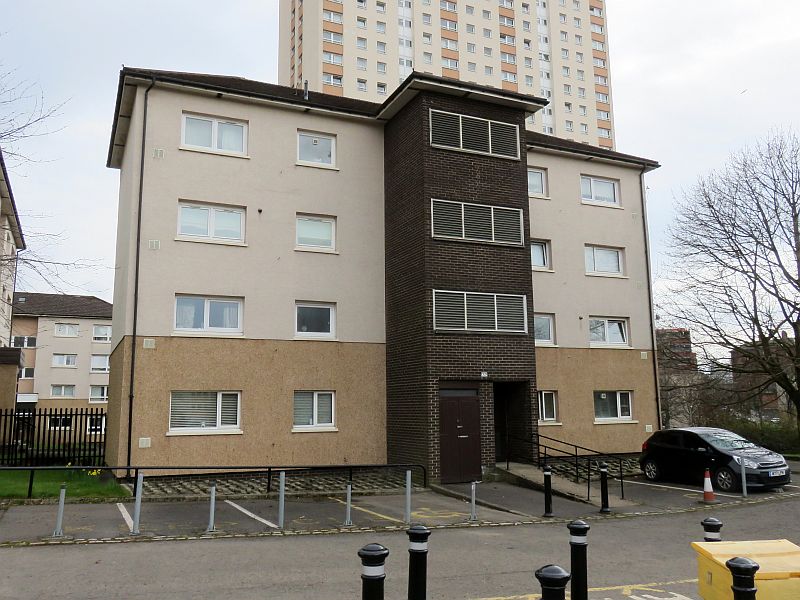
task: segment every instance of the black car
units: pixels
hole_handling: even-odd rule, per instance
[[[702,480],[705,468],[710,468],[714,489],[725,492],[741,490],[741,466],[744,461],[747,488],[775,488],[791,482],[790,470],[783,456],[755,444],[732,432],[723,429],[704,427],[690,427],[664,430],[655,433],[643,444],[639,464],[647,479],[653,481],[661,479],[681,479]]]

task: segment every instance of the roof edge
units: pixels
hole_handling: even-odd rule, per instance
[[[1,147],[0,149],[0,168],[11,205],[14,222],[12,226],[12,232],[15,238],[15,245],[18,250],[26,250],[26,245],[22,229],[16,204],[11,186],[7,169]]]

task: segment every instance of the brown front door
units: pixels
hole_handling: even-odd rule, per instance
[[[457,483],[481,480],[480,427],[480,409],[477,389],[441,389],[440,394],[440,459],[442,483]]]

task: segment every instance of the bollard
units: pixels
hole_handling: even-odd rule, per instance
[[[552,517],[554,516],[552,508],[552,484],[551,480],[552,474],[551,467],[548,465],[544,467],[544,484],[545,506],[545,511],[542,517]]]
[[[476,501],[476,490],[477,482],[473,481],[471,484],[471,496],[470,513],[469,522],[477,522]]]
[[[380,544],[372,543],[363,547],[358,553],[362,563],[362,600],[384,600],[385,562],[389,554],[389,550]]]
[[[57,513],[56,525],[52,535],[53,538],[60,538],[64,536],[63,529],[63,519],[66,490],[66,484],[61,484],[59,494],[59,503]]]
[[[427,561],[428,547],[428,539],[431,533],[427,527],[420,525],[414,525],[406,531],[409,538],[409,561],[408,592],[407,596],[408,600],[426,600]]]
[[[731,588],[733,592],[733,600],[756,600],[755,574],[760,566],[754,561],[750,559],[741,557],[736,557],[726,561],[726,565],[732,574],[733,582]]]
[[[411,470],[406,470],[405,476],[406,474],[405,501],[405,508],[404,523],[411,525],[411,504],[412,482],[412,474]]]
[[[352,490],[352,483],[348,481],[346,491],[346,511],[344,525],[345,527],[349,527],[353,525],[351,517]]]
[[[215,515],[216,493],[216,483],[215,481],[211,483],[209,494],[210,498],[209,519],[208,526],[205,533],[212,533],[216,531],[215,524]]]
[[[137,471],[136,482],[136,492],[134,508],[133,524],[131,532],[131,535],[140,535],[140,529],[139,529],[141,509],[142,492],[143,488],[143,473]]]
[[[285,471],[280,471],[279,476],[279,495],[278,518],[278,529],[284,529],[285,513]]]
[[[603,462],[600,465],[601,495],[601,507],[600,512],[605,514],[610,513],[608,494],[608,470],[607,463]]]
[[[746,498],[748,495],[746,477],[746,468],[744,463],[745,459],[742,457],[740,465],[741,475],[742,498]]]
[[[568,524],[568,528],[570,533],[570,546],[571,568],[572,579],[571,584],[571,600],[588,600],[588,563],[587,559],[588,549],[587,536],[590,526],[585,522],[581,520],[575,520]]]
[[[721,533],[721,529],[723,526],[722,522],[716,518],[712,517],[709,517],[700,522],[704,530],[704,541],[709,542],[713,542],[722,541]]]
[[[566,586],[570,579],[570,574],[558,565],[547,565],[535,571],[535,576],[541,585],[542,591],[541,600],[565,600],[566,592]]]

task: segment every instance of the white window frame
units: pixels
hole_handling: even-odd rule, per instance
[[[476,292],[467,292],[455,290],[451,290],[433,289],[433,321],[434,331],[454,331],[485,332],[505,334],[517,334],[528,333],[527,297],[525,295]],[[464,328],[440,327],[437,326],[436,315],[436,293],[458,294],[462,295],[464,299]],[[490,296],[494,297],[495,305],[495,329],[473,329],[468,327],[467,308],[467,295],[475,295]],[[497,296],[506,297],[523,298],[524,330],[509,330],[497,328]]]
[[[169,397],[169,405],[167,427],[167,436],[180,435],[198,435],[209,434],[242,433],[241,426],[242,417],[241,408],[242,392],[235,390],[224,390],[220,391],[210,390],[171,390]],[[172,428],[171,423],[172,393],[176,391],[193,391],[216,392],[217,396],[216,417],[216,425],[212,427],[180,427]],[[221,425],[222,394],[237,394],[237,425]]]
[[[68,368],[73,369],[77,368],[77,354],[69,353],[54,353],[51,358],[51,368]],[[57,357],[64,359],[63,364],[59,361],[57,362]],[[69,358],[72,358],[71,364],[70,362]]]
[[[14,335],[16,336],[12,336],[12,347],[17,348],[37,348],[36,343],[31,344],[29,340],[36,340],[37,336],[34,335],[30,336],[18,336]],[[22,338],[22,345],[16,345],[15,340]]]
[[[79,337],[79,325],[75,323],[54,323],[54,337],[71,337],[69,338]],[[74,327],[75,335],[68,333],[59,333],[59,327]]]
[[[75,390],[76,386],[73,384],[51,384],[50,389],[50,398],[55,399],[75,399]],[[67,388],[72,388],[72,395],[67,395],[63,393]],[[57,388],[61,388],[62,394],[55,394],[54,391]]]
[[[93,330],[92,341],[95,343],[110,343],[112,335],[112,325],[97,324],[93,324]],[[97,330],[102,327],[105,328],[107,327],[109,332],[107,336],[101,336],[97,335]]]
[[[215,204],[180,200],[178,201],[177,222],[177,229],[176,240],[181,241],[200,241],[204,242],[237,245],[242,245],[245,241],[246,211],[243,207],[220,204]],[[208,235],[198,235],[181,232],[181,213],[183,207],[208,210]],[[217,211],[229,212],[238,214],[240,218],[240,237],[236,238],[216,237],[214,233],[216,215]]]
[[[597,423],[622,422],[628,422],[633,421],[633,392],[630,390],[593,390],[592,395],[592,401],[594,416],[594,422]],[[594,394],[598,392],[603,393],[613,393],[616,397],[616,407],[617,417],[597,417],[596,410],[594,404]],[[621,416],[621,394],[628,394],[628,400],[629,414],[626,416]]]
[[[323,51],[323,62],[327,64],[339,65],[343,65],[343,55],[338,53],[334,53],[329,51]]]
[[[604,206],[612,206],[619,207],[620,205],[619,182],[616,180],[588,175],[581,175],[581,185],[580,194],[582,203]],[[594,191],[594,181],[613,184],[614,190],[614,203],[596,199]],[[590,184],[591,197],[587,198],[583,196],[582,185],[584,179],[589,180]]]
[[[296,143],[296,164],[298,165],[318,168],[338,170],[337,163],[337,136],[334,134],[298,129]],[[300,136],[305,136],[329,139],[332,141],[331,148],[331,164],[322,163],[318,163],[311,161],[302,160],[300,156]]]
[[[292,424],[292,432],[333,432],[338,431],[336,424],[336,393],[332,390],[296,390],[293,394],[293,410],[294,408],[294,393],[313,393],[312,416],[313,424],[309,425],[298,425],[294,424],[294,417]],[[331,423],[322,424],[318,422],[318,402],[319,394],[331,394]]]
[[[232,156],[241,157],[248,157],[248,122],[244,121],[189,112],[183,112],[181,123],[181,144],[180,149]],[[210,147],[190,145],[185,142],[186,124],[186,118],[210,121],[212,124],[212,138]],[[220,123],[236,125],[242,127],[242,152],[224,150],[217,148],[218,136],[218,128]]]
[[[339,87],[343,86],[343,80],[341,75],[325,72],[323,72],[323,84],[333,86]],[[326,81],[326,77],[329,78],[329,81]]]
[[[329,22],[339,24],[343,24],[343,14],[341,13],[325,9],[323,9],[323,20]]]
[[[522,210],[512,207],[487,205],[474,203],[454,201],[432,198],[431,201],[431,230],[433,238],[454,240],[512,246],[520,246],[524,244],[524,214]],[[438,202],[452,204],[461,206],[461,222],[462,236],[451,236],[435,233],[433,215],[434,205]],[[492,209],[492,240],[466,237],[465,232],[465,206],[472,206]],[[494,223],[494,210],[513,210],[519,212],[520,236],[520,240],[518,243],[497,241]]]
[[[549,339],[539,339],[535,337],[535,325],[534,328],[534,342],[536,346],[556,346],[555,317],[554,313],[534,313],[534,322],[536,318],[546,318],[549,322]]]
[[[528,197],[545,198],[549,198],[547,171],[546,169],[535,167],[528,167],[526,172],[537,172],[541,174],[542,178],[542,183],[543,191],[540,193],[532,193],[528,190]]]
[[[59,415],[48,415],[48,429],[50,430],[57,431],[55,430],[70,431],[72,428],[72,415]],[[61,424],[62,425],[54,427],[52,424],[54,419],[58,419]],[[64,421],[68,421],[69,425],[64,426]]]
[[[589,329],[589,341],[590,347],[611,347],[626,348],[630,347],[630,336],[629,319],[622,317],[613,317],[595,316],[593,315],[588,317]],[[609,342],[609,336],[608,331],[610,322],[622,323],[623,327],[623,332],[624,342]],[[604,324],[604,340],[600,341],[591,341],[591,331],[592,321],[602,321]]]
[[[209,335],[219,334],[228,335],[243,334],[243,298],[239,297],[205,296],[193,294],[176,294],[173,309],[173,326],[174,334],[186,334]],[[203,327],[198,329],[192,328],[177,328],[177,306],[179,298],[198,298],[204,300],[204,304]],[[238,328],[232,328],[210,327],[209,322],[210,313],[209,306],[211,301],[236,302],[238,306]]]
[[[537,394],[539,405],[539,415],[538,420],[540,424],[560,424],[559,419],[558,395],[556,390],[538,390]],[[550,394],[552,399],[553,415],[552,417],[547,417],[544,408],[544,398],[545,394]]]
[[[586,268],[586,275],[606,277],[624,277],[625,273],[624,248],[607,246],[586,244],[584,256],[586,260],[586,253],[591,251],[592,255],[592,261],[593,269]],[[618,257],[619,271],[598,271],[596,268],[596,250],[616,252]]]
[[[329,253],[337,253],[336,246],[336,217],[332,216],[326,216],[302,213],[296,213],[295,226],[295,230],[296,234],[295,239],[295,250],[302,251]],[[332,227],[331,238],[331,246],[321,246],[301,244],[299,240],[299,234],[298,221],[302,220],[331,223]]]
[[[323,29],[323,41],[329,42],[334,44],[343,45],[343,34],[341,33]]]
[[[333,303],[306,301],[296,301],[294,313],[294,326],[295,338],[300,339],[327,340],[335,340],[337,335],[336,330],[336,311],[337,305]],[[330,332],[300,332],[297,327],[298,319],[298,309],[303,307],[318,308],[328,308],[330,311]]]
[[[35,367],[20,367],[19,372],[19,379],[35,379]],[[30,372],[30,374],[27,373]]]
[[[87,416],[86,423],[86,434],[91,435],[104,435],[106,426],[106,414],[96,415],[91,414]],[[101,426],[99,430],[91,426],[92,419],[96,419],[101,418]]]
[[[520,140],[519,126],[517,124],[471,116],[453,112],[433,109],[429,109],[429,141],[430,147],[440,148],[460,152],[470,153],[510,160],[520,160],[519,148]],[[435,112],[453,115],[459,117],[459,148],[433,143],[433,128],[430,124],[432,123],[432,114]],[[468,149],[463,148],[463,143],[462,139],[463,133],[463,128],[461,121],[461,117],[466,117],[485,121],[489,123],[489,152],[485,152]],[[494,123],[507,126],[514,126],[516,135],[516,156],[508,156],[491,152],[491,124]]]
[[[531,260],[532,270],[538,271],[553,272],[552,257],[551,244],[549,240],[539,239],[531,239]],[[540,245],[544,247],[545,259],[545,266],[533,264],[532,255],[532,249],[533,245]]]
[[[94,362],[90,360],[90,373],[110,373],[110,355],[104,354],[92,354],[90,359],[94,359],[96,357],[106,357],[106,367],[97,368],[91,363]]]
[[[89,403],[108,403],[108,391],[109,385],[90,385]],[[104,388],[105,392],[105,396],[92,396],[92,388]]]

